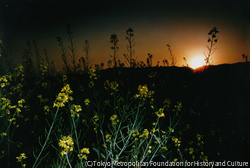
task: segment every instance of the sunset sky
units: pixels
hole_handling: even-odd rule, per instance
[[[1,0],[0,9],[0,25],[2,37],[10,38],[14,45],[16,61],[18,61],[23,51],[26,47],[26,42],[35,40],[43,56],[43,49],[47,49],[49,56],[56,61],[56,66],[61,67],[60,50],[56,37],[61,36],[66,46],[67,42],[66,23],[71,25],[76,44],[78,59],[83,55],[82,47],[85,40],[90,41],[91,53],[94,64],[104,63],[106,67],[112,53],[110,39],[111,34],[117,34],[119,42],[118,59],[124,62],[123,54],[128,53],[125,46],[129,43],[125,40],[126,31],[129,27],[133,28],[135,37],[135,55],[138,61],[146,61],[148,53],[153,54],[153,66],[159,61],[161,66],[163,58],[169,59],[170,54],[166,45],[170,45],[173,53],[177,59],[177,66],[181,66],[185,64],[183,57],[186,57],[187,63],[190,64],[195,60],[202,63],[205,57],[203,52],[207,53],[208,37],[208,33],[215,25],[218,29],[218,43],[216,44],[217,50],[212,56],[214,65],[228,63],[244,62],[242,54],[250,55],[250,1],[242,0],[230,0],[226,1],[210,0],[135,0],[131,1],[115,0],[62,0],[58,1],[48,0]]]

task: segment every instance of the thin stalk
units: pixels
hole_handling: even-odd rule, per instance
[[[49,137],[53,128],[55,122],[59,109],[59,107],[57,107],[57,110],[55,115],[51,126],[45,141],[43,146],[38,156],[38,158],[37,156],[35,162],[32,167],[33,168],[37,167],[39,165],[36,166],[36,164],[42,153],[49,139]]]
[[[70,164],[68,156],[68,151],[66,155],[66,156],[69,167],[72,168],[71,164]]]
[[[70,107],[70,103],[68,103],[71,114],[71,116],[72,120],[75,133],[76,141],[78,149],[79,157],[81,153],[80,154],[80,149],[79,145],[78,136],[76,128],[76,126],[72,111]],[[81,159],[81,166],[83,164]]]

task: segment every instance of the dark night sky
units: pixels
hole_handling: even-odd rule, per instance
[[[148,53],[153,54],[153,66],[157,62],[169,57],[169,53],[166,45],[170,44],[171,48],[177,59],[177,65],[181,66],[185,64],[182,58],[186,57],[188,63],[192,66],[192,61],[197,58],[201,64],[204,57],[203,51],[207,52],[207,34],[215,25],[220,32],[218,35],[219,39],[216,45],[217,50],[212,57],[215,64],[243,62],[241,54],[246,54],[250,56],[250,51],[248,47],[250,44],[250,1],[242,0],[230,0],[226,1],[210,0],[199,0],[195,1],[181,0],[141,0],[125,1],[121,0],[117,1],[111,0],[62,0],[58,1],[48,0],[0,0],[0,26],[2,36],[12,39],[15,49],[15,58],[19,58],[26,46],[25,42],[35,40],[38,46],[41,51],[46,48],[50,57],[55,60],[58,67],[62,64],[60,57],[60,50],[56,37],[58,36],[62,37],[65,45],[67,41],[66,24],[71,24],[76,43],[78,59],[83,55],[82,48],[85,39],[89,40],[91,47],[91,55],[94,59],[94,63],[105,63],[105,68],[112,52],[110,40],[110,36],[114,33],[118,35],[119,44],[118,58],[124,62],[123,54],[127,53],[126,48],[127,42],[125,39],[127,27],[132,27],[134,31],[136,44],[135,49],[137,60],[145,61]]]

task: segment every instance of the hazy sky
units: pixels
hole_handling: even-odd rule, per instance
[[[57,36],[61,36],[66,46],[67,44],[66,23],[71,25],[76,44],[78,59],[83,55],[82,47],[85,40],[90,41],[91,55],[95,64],[105,63],[105,68],[112,53],[110,39],[111,34],[117,34],[119,43],[118,59],[124,62],[123,54],[128,53],[126,49],[127,42],[125,39],[127,27],[133,28],[135,37],[135,54],[137,60],[146,62],[148,53],[153,54],[153,65],[156,65],[157,61],[162,62],[164,58],[169,59],[169,52],[166,45],[170,44],[173,53],[177,58],[177,65],[180,66],[184,65],[183,57],[186,57],[187,63],[191,63],[193,59],[199,57],[201,62],[205,58],[203,52],[207,52],[208,38],[208,32],[215,26],[219,29],[218,37],[217,50],[212,56],[213,64],[232,63],[243,62],[242,54],[250,55],[250,1],[246,0],[229,0],[225,1],[213,0],[138,0],[59,0],[0,0],[0,26],[2,36],[9,38],[13,41],[15,49],[15,58],[19,58],[26,46],[27,41],[35,40],[43,56],[43,49],[47,49],[49,56],[56,61],[57,66],[61,65],[60,54],[60,48],[56,39]]]

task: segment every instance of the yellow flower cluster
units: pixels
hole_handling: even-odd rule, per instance
[[[159,118],[164,117],[165,117],[165,115],[163,111],[165,109],[161,108],[160,107],[159,111],[155,112],[155,113]]]
[[[53,107],[64,107],[64,103],[68,102],[68,99],[73,100],[73,98],[68,95],[72,93],[72,91],[69,86],[69,84],[68,84],[64,86],[61,91],[58,95],[54,103]]]
[[[119,122],[119,119],[117,119],[117,115],[112,115],[110,118],[111,122],[112,120],[112,125],[114,125]]]
[[[8,83],[8,79],[7,81],[6,76],[2,76],[0,79],[0,84],[2,88],[6,86]]]
[[[16,157],[17,161],[17,162],[21,162],[23,160],[21,159],[26,159],[27,158],[25,153],[21,153],[19,157]]]
[[[4,97],[0,99],[1,100],[0,103],[2,107],[1,108],[1,114],[0,118],[4,116],[6,114],[10,115],[10,109],[16,108],[16,105],[12,106],[11,107],[10,100],[5,98],[6,97]],[[18,113],[21,111],[18,107],[17,110]],[[5,113],[2,112],[6,111],[5,112]]]
[[[114,81],[110,83],[109,80],[106,80],[104,84],[105,86],[104,87],[107,91],[108,89],[109,88],[115,91],[118,91],[119,84],[115,81]],[[113,94],[112,92],[111,95]]]
[[[106,136],[106,142],[109,142],[111,139],[111,135],[110,134],[106,134],[105,138]]]
[[[175,144],[175,146],[180,146],[181,140],[180,142],[178,138],[174,138],[173,136],[172,140]]]
[[[90,68],[88,74],[90,75],[90,79],[97,79],[97,76],[95,72],[96,70],[91,68],[91,70]]]
[[[68,151],[73,151],[73,147],[74,143],[71,137],[69,136],[71,135],[66,136],[68,137],[64,136],[60,139],[58,144],[59,146],[64,148],[64,149],[61,153],[62,156],[66,155]]]
[[[144,129],[143,133],[139,136],[140,138],[143,137],[146,139],[149,137],[149,133],[148,129]]]
[[[154,92],[155,91],[149,91],[147,85],[141,86],[140,84],[138,87],[139,94],[137,94],[136,93],[135,98],[140,97],[147,98],[147,97],[151,98],[153,96]]]
[[[90,100],[89,99],[85,99],[84,103],[86,103],[84,104],[88,106],[90,102]]]
[[[78,118],[79,117],[79,113],[78,112],[82,111],[82,109],[80,105],[78,105],[72,104],[71,107],[71,112],[72,112],[71,116],[74,117],[75,117],[75,114]]]
[[[82,150],[81,148],[81,152],[80,150],[81,154],[78,154],[79,159],[83,159],[87,160],[87,158],[86,154],[90,154],[89,149],[90,148],[83,148]]]

